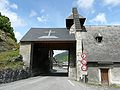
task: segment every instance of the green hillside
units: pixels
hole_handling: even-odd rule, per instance
[[[0,52],[1,52],[9,50],[13,50],[14,48],[14,50],[18,47],[17,40],[16,40],[13,27],[11,27],[11,23],[9,18],[5,16],[0,13]]]
[[[58,54],[55,56],[53,57],[55,57],[57,61],[62,62],[68,61],[68,52],[64,52],[59,54]]]
[[[19,44],[17,44],[17,40],[16,40],[14,32],[13,27],[11,27],[11,23],[9,18],[5,16],[3,16],[0,12],[0,70],[8,68],[13,68],[11,69],[16,68],[18,68],[23,66],[23,62],[21,61],[14,60],[19,57],[19,49],[18,51],[19,47]]]

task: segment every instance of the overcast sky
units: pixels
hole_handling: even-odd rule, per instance
[[[10,19],[17,39],[20,40],[23,35],[32,27],[39,27],[37,28],[46,27],[52,27],[50,28],[57,27],[65,27],[65,20],[71,13],[72,6],[73,7],[77,7],[80,14],[85,17],[87,18],[85,25],[119,25],[120,23],[120,0],[0,0],[0,12],[4,15],[8,16]]]

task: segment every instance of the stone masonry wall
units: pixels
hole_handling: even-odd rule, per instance
[[[80,81],[80,78],[82,75],[80,68],[81,66],[80,59],[81,61],[82,48],[82,44],[81,39],[82,41],[81,32],[76,32],[76,61],[77,75],[77,81]]]
[[[100,80],[99,82],[99,69],[96,67],[89,67],[88,70],[88,74],[87,79],[88,77],[88,83],[90,83],[99,84]]]
[[[23,57],[23,62],[24,62],[26,67],[29,67],[30,65],[31,51],[31,43],[25,43],[21,42],[20,47],[20,53]]]
[[[77,81],[80,81],[84,79],[84,75],[87,75],[87,71],[82,71],[81,69],[82,65],[80,61],[81,59],[82,61],[81,54],[83,53],[82,50],[82,41],[84,38],[84,34],[87,32],[76,32],[76,61],[77,75]]]
[[[19,69],[15,70],[9,69],[5,69],[7,70],[0,71],[0,84],[5,83],[7,83],[19,80],[24,79],[30,77],[30,75],[28,71],[24,69],[20,69],[19,71]]]

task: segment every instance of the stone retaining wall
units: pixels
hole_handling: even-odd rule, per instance
[[[6,70],[0,71],[0,84],[5,83],[7,83],[19,80],[24,79],[30,77],[30,75],[27,71],[27,70],[22,69],[18,70],[17,68],[17,70],[7,69]]]

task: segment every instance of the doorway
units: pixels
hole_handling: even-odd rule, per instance
[[[110,69],[101,69],[101,84],[104,85],[109,85],[109,84],[108,71]]]

